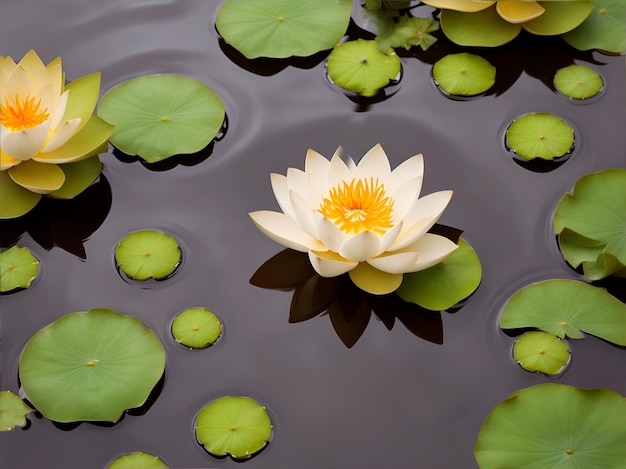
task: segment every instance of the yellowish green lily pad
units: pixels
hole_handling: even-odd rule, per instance
[[[521,367],[529,371],[543,373],[549,375],[555,375],[561,372],[570,359],[570,352],[568,344],[555,335],[550,333],[538,331],[531,331],[525,333],[516,340],[513,349],[513,355],[515,359]]]
[[[124,454],[112,462],[106,469],[167,469],[168,467],[164,461],[158,457],[149,453],[141,452],[130,453]]]
[[[462,96],[473,96],[483,93],[493,86],[495,82],[496,68],[483,58],[477,55],[466,53],[448,54],[433,65],[433,78],[438,86],[448,94]]]
[[[574,129],[561,119],[549,113],[539,112],[524,115],[514,120],[506,131],[506,144],[509,149],[522,158],[529,160],[537,158],[550,160],[564,156],[572,151],[574,143]]]
[[[8,431],[16,426],[21,427],[26,424],[26,415],[33,411],[20,397],[10,391],[6,390],[4,391],[0,391],[0,431]]]
[[[118,245],[115,250],[115,259],[118,266],[129,277],[136,280],[163,279],[173,274],[181,261],[182,255],[180,247],[176,240],[171,236],[162,232],[153,230],[145,230],[128,234]]]
[[[188,308],[177,315],[173,321],[171,329],[173,337],[181,344],[191,348],[205,348],[215,343],[222,333],[222,324],[219,317],[210,310],[203,308]]]
[[[603,86],[603,81],[599,74],[592,69],[584,65],[572,65],[559,69],[555,75],[554,80],[555,88],[564,95],[576,99],[585,99],[590,98],[598,94]]]
[[[216,400],[210,403],[201,410],[196,421],[196,436],[201,445],[210,453],[215,456],[222,456],[229,455],[237,459],[244,459],[250,457],[265,447],[272,434],[272,425],[269,417],[264,407],[256,401],[248,397],[236,396],[228,396]]]
[[[28,248],[22,247],[14,246],[4,251],[0,252],[0,292],[8,292],[20,288],[28,288],[32,283],[36,277],[39,267],[39,261],[31,252]]]

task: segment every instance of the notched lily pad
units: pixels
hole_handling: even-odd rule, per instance
[[[249,458],[266,446],[271,436],[273,428],[269,417],[264,407],[251,398],[239,396],[227,396],[211,402],[200,411],[196,423],[196,436],[201,445],[211,454],[215,456],[222,456],[229,455],[237,459]]]
[[[614,53],[620,53],[624,52],[626,44],[626,36],[624,32],[626,25],[626,3],[622,0],[594,0],[593,5],[593,9],[582,24],[573,30],[567,33],[562,36],[564,40],[574,47],[580,50],[584,50],[597,49]]]
[[[583,65],[571,65],[560,69],[556,73],[554,79],[555,88],[564,95],[572,98],[581,100],[590,98],[598,94],[601,90],[603,86],[603,81],[599,74],[587,66]]]
[[[222,324],[219,317],[210,310],[203,308],[188,308],[177,315],[173,321],[171,329],[173,335],[177,342],[191,348],[205,348],[215,343],[222,333]]]
[[[543,373],[549,375],[555,375],[560,373],[570,360],[570,352],[568,344],[555,335],[550,333],[537,331],[531,331],[525,333],[516,340],[513,349],[513,355],[515,359],[521,367],[528,371]]]
[[[136,452],[134,453],[130,453],[124,454],[112,462],[106,469],[167,469],[168,467],[166,463],[157,456],[143,452]]]
[[[0,292],[7,292],[15,290],[19,288],[29,288],[36,277],[39,267],[39,261],[31,252],[28,248],[23,247],[14,246],[4,251],[0,252]]]
[[[561,119],[549,113],[539,112],[524,115],[514,120],[506,131],[506,147],[525,160],[537,158],[549,160],[561,157],[571,152],[574,145],[574,129]]]
[[[180,247],[176,240],[171,236],[162,232],[153,230],[145,230],[128,234],[118,245],[115,250],[115,259],[118,266],[129,277],[138,280],[146,280],[150,278],[163,279],[173,274],[181,261],[182,255]]]
[[[496,68],[483,58],[477,55],[466,53],[448,54],[433,65],[433,78],[438,86],[445,92],[451,95],[460,96],[474,96],[485,92],[492,87],[495,82]]]
[[[21,427],[26,424],[26,415],[33,411],[20,397],[10,391],[6,390],[4,391],[0,391],[0,431],[8,431],[16,426]]]

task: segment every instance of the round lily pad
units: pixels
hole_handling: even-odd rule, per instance
[[[16,426],[22,427],[26,424],[26,420],[25,416],[34,410],[26,404],[21,398],[10,391],[6,390],[4,391],[0,391],[0,431],[6,431],[10,430]]]
[[[21,288],[28,288],[34,280],[38,272],[39,266],[39,261],[31,252],[28,248],[22,247],[14,246],[4,251],[0,252],[0,292],[6,292]]]
[[[114,460],[106,469],[155,469],[168,468],[167,464],[157,456],[143,452],[126,453]]]
[[[196,435],[198,440],[208,452],[215,456],[222,456],[229,455],[237,459],[249,458],[264,447],[269,440],[272,432],[272,425],[269,417],[264,407],[251,398],[238,396],[228,396],[216,400],[210,403],[201,410],[196,420]]]
[[[554,469],[585,468],[621,468],[626,460],[626,400],[616,392],[608,389],[583,389],[561,384],[547,383],[537,385],[517,391],[495,407],[482,425],[474,450],[475,457],[480,469],[514,468],[519,469],[549,468]]]
[[[439,264],[422,271],[405,274],[401,285],[397,291],[398,295],[405,301],[417,304],[428,309],[438,311],[450,308],[473,293],[480,283],[482,275],[482,269],[480,261],[474,249],[463,239],[459,239],[459,247]]]
[[[534,372],[539,372],[550,375],[554,375],[560,373],[564,367],[569,362],[570,356],[570,352],[568,344],[555,335],[550,333],[536,331],[532,331],[524,334],[516,340],[513,349],[513,356],[523,369]]]
[[[603,81],[599,74],[587,66],[583,65],[571,65],[560,69],[555,73],[554,82],[555,88],[564,95],[576,99],[585,99],[590,98],[598,94],[603,86]]]
[[[487,60],[477,55],[466,53],[448,54],[433,65],[433,78],[438,86],[444,91],[451,95],[464,96],[473,96],[483,93],[493,86],[495,82],[496,68],[490,64]]]
[[[94,309],[89,311],[68,314],[38,331],[26,344],[19,363],[19,376],[28,400],[48,419],[59,422],[90,421],[118,421],[124,411],[143,405],[154,387],[163,375],[165,363],[165,352],[157,336],[137,319],[108,309]]]
[[[225,0],[216,17],[216,27],[223,39],[249,59],[260,57],[285,58],[292,56],[300,56],[305,57],[333,47],[340,41],[348,27],[352,9],[352,0],[327,0],[305,1],[279,0]]]
[[[208,145],[215,137],[221,129],[225,116],[224,106],[217,94],[203,83],[188,77],[175,75],[148,75],[129,80],[112,89],[103,96],[98,106],[98,116],[116,126],[110,138],[111,143],[125,154],[137,155],[146,161],[152,163],[160,161],[174,155],[196,153]]]
[[[401,68],[400,58],[394,53],[387,54],[380,51],[376,41],[372,40],[358,39],[343,43],[335,47],[328,57],[327,67],[328,75],[333,82],[344,89],[358,93],[363,96],[368,97],[374,96],[380,89],[390,84],[390,81],[396,78],[400,72]]]
[[[118,266],[129,277],[138,280],[146,280],[150,278],[163,279],[173,274],[180,263],[182,258],[180,246],[173,237],[160,231],[150,230],[144,230],[131,233],[122,240],[115,249],[115,259]]]
[[[624,52],[626,45],[626,36],[624,32],[626,24],[626,3],[622,0],[594,0],[593,5],[593,9],[582,24],[576,28],[562,36],[564,40],[574,47],[580,50],[584,50],[597,49],[614,53],[620,53]]]
[[[171,329],[173,337],[181,344],[191,348],[204,348],[214,343],[220,336],[222,332],[222,324],[218,316],[210,310],[203,308],[189,308],[178,314],[173,321]]]
[[[574,143],[574,129],[561,119],[549,113],[539,112],[524,115],[514,120],[506,131],[506,144],[509,149],[522,158],[529,160],[536,158],[548,160],[564,156],[572,151]]]

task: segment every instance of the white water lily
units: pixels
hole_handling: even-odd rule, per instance
[[[302,252],[307,252],[311,263],[318,274],[324,277],[334,277],[348,272],[352,281],[360,288],[373,294],[386,294],[394,291],[400,286],[404,273],[414,272],[426,269],[439,263],[459,247],[447,238],[428,232],[445,210],[453,194],[451,190],[439,191],[420,198],[424,167],[422,154],[411,157],[392,171],[387,156],[378,143],[357,164],[351,159],[345,162],[340,158],[338,149],[330,161],[315,151],[308,149],[304,171],[290,167],[286,175],[270,174],[274,194],[283,213],[270,211],[257,211],[249,214],[253,222],[266,236],[284,246]]]

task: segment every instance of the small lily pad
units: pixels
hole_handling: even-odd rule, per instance
[[[400,287],[397,291],[398,295],[405,301],[417,304],[428,309],[438,311],[450,308],[473,293],[480,283],[482,275],[482,269],[480,261],[474,249],[463,239],[459,239],[459,248],[452,253],[439,264],[422,271],[405,274]]]
[[[171,329],[173,337],[181,344],[191,348],[204,348],[215,343],[222,333],[222,324],[218,316],[209,310],[204,308],[189,308],[178,314],[173,321]]]
[[[549,113],[539,112],[524,115],[514,120],[506,131],[506,144],[508,148],[522,158],[529,160],[536,158],[550,160],[563,156],[572,151],[574,143],[574,129],[561,119]]]
[[[330,79],[336,84],[344,89],[358,93],[363,96],[368,97],[375,96],[379,89],[389,85],[390,81],[396,78],[400,72],[401,68],[400,60],[395,53],[387,54],[381,51],[374,40],[357,39],[343,43],[335,47],[328,57],[327,69]]]
[[[474,450],[475,457],[480,469],[514,468],[519,469],[544,468],[559,469],[582,468],[621,468],[626,460],[626,400],[616,392],[608,389],[583,389],[561,384],[548,383],[537,385],[517,391],[495,407],[482,425]]]
[[[175,75],[148,75],[129,80],[112,89],[103,96],[98,106],[98,116],[116,126],[110,138],[111,143],[124,153],[138,156],[150,163],[157,162],[174,155],[196,153],[205,147],[216,137],[222,126],[225,116],[225,108],[217,94],[203,83],[188,77]]]
[[[150,278],[163,279],[171,275],[176,269],[180,263],[182,258],[180,247],[176,240],[171,236],[162,232],[153,230],[144,230],[129,234],[117,246],[115,252],[115,260],[120,269],[131,278],[138,280],[146,280]]]
[[[6,292],[14,290],[18,288],[28,288],[32,283],[38,273],[39,261],[31,252],[28,248],[22,247],[14,246],[4,251],[0,252],[0,292]]]
[[[477,55],[466,53],[448,54],[433,65],[433,77],[437,85],[444,91],[452,95],[463,96],[472,96],[480,94],[492,87],[495,82],[496,68],[483,58]]]
[[[564,279],[555,279],[534,283],[519,290],[510,298],[504,307],[500,321],[500,328],[511,329],[533,327],[556,335],[561,338],[567,337],[578,339],[583,337],[583,331],[618,345],[626,346],[626,306],[603,288],[596,287],[580,281]]]
[[[228,396],[216,400],[210,403],[201,410],[196,421],[196,435],[198,440],[208,452],[215,456],[231,455],[233,458],[240,459],[248,458],[265,447],[270,438],[272,431],[272,425],[269,417],[264,407],[251,398],[238,396]]]
[[[0,391],[0,431],[6,431],[10,430],[16,426],[21,427],[26,424],[26,415],[33,411],[20,397],[10,391],[6,390],[4,391]]]
[[[590,98],[598,94],[603,86],[603,81],[599,74],[587,66],[583,65],[571,65],[560,69],[556,73],[554,79],[554,84],[557,90],[564,95],[576,99],[585,99]]]
[[[130,453],[124,454],[112,462],[106,469],[167,469],[168,467],[166,463],[157,456],[143,452],[136,452],[134,453]]]
[[[570,356],[569,346],[561,339],[555,335],[550,333],[537,331],[531,331],[524,334],[516,340],[513,349],[513,356],[523,369],[534,372],[540,372],[549,375],[555,375],[561,372],[564,366],[569,362]]]

